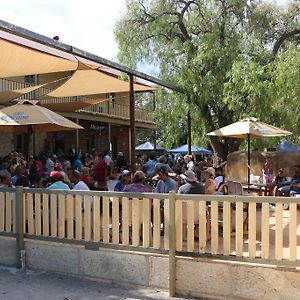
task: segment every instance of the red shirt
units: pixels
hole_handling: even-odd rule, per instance
[[[100,182],[104,182],[106,180],[107,166],[106,162],[103,160],[102,162],[98,162],[98,163],[95,168],[95,177],[96,181]]]

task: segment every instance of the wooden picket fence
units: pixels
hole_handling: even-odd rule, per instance
[[[52,191],[45,189],[22,189],[0,189],[0,234],[17,233],[17,216],[21,216],[25,237],[29,238],[58,239],[66,242],[99,243],[148,249],[176,251],[180,253],[207,254],[215,255],[232,256],[243,258],[270,260],[283,260],[291,262],[299,260],[299,246],[297,240],[299,233],[297,217],[297,198],[275,197],[192,195],[144,193],[140,194],[132,193],[67,191]],[[269,204],[275,202],[276,212],[269,212]],[[289,203],[289,210],[283,210],[284,203]],[[23,205],[16,205],[17,199],[21,199]],[[16,210],[21,207],[22,213]]]

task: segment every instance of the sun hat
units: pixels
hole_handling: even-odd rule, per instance
[[[211,175],[215,176],[215,169],[213,167],[209,167],[204,171],[207,173]]]
[[[138,170],[138,172],[137,170],[134,174],[134,177],[145,178],[145,175],[143,171]]]
[[[186,180],[188,182],[196,182],[197,180],[197,179],[194,172],[190,170],[187,170],[185,173],[180,175],[181,177],[182,178]]]
[[[122,176],[126,176],[130,174],[131,172],[128,170],[123,170],[122,172]]]

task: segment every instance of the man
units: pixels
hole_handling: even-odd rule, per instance
[[[95,180],[97,181],[98,185],[98,187],[106,187],[107,177],[108,168],[106,163],[105,163],[103,154],[99,154],[98,157],[98,162],[95,167]]]
[[[180,175],[186,182],[185,184],[179,187],[178,194],[203,194],[205,193],[204,186],[200,183],[197,180],[194,172],[190,170],[187,170],[184,174]]]
[[[217,191],[219,187],[223,184],[225,180],[223,175],[223,171],[222,166],[221,168],[220,166],[215,168],[215,179],[214,179],[216,183],[216,184],[217,189],[216,187]]]
[[[292,176],[291,184],[289,185],[284,186],[278,189],[280,195],[287,196],[291,195],[293,196],[295,194],[300,193],[300,166],[295,166],[295,172],[293,178]]]
[[[163,166],[159,169],[158,170],[159,180],[156,187],[155,191],[158,193],[168,193],[171,191],[177,191],[177,186],[176,181],[169,177],[167,167]]]
[[[11,174],[6,170],[1,170],[0,173],[0,188],[3,187],[12,187],[12,185]]]
[[[168,171],[168,173],[172,173],[173,171],[170,167],[166,162],[166,160],[165,155],[164,157],[163,155],[158,158],[158,162],[155,166],[154,171],[152,175],[152,179],[157,173],[158,175],[158,170],[162,167],[166,167]]]
[[[73,188],[73,190],[84,190],[88,191],[90,190],[88,186],[82,181],[81,180],[81,173],[77,170],[76,169],[73,173],[72,180],[71,180],[74,185]]]
[[[61,173],[58,171],[52,171],[50,174],[50,180],[51,184],[48,188],[48,189],[53,190],[70,190],[69,186],[66,183],[62,182],[63,177]]]

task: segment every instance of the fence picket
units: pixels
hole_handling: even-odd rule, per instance
[[[59,238],[64,238],[65,236],[65,222],[66,218],[65,213],[65,195],[60,193],[59,192],[58,197],[58,234]]]
[[[41,235],[41,194],[37,193],[35,195],[35,234],[37,235]]]
[[[275,239],[275,259],[278,260],[282,260],[283,254],[283,211],[283,207],[282,203],[276,203],[276,220]]]
[[[101,221],[100,202],[100,197],[98,196],[94,196],[93,199],[93,241],[95,242],[99,242],[100,240],[100,235]]]
[[[290,203],[289,206],[290,215],[289,234],[289,238],[290,256],[290,261],[296,261],[297,257],[297,203]]]
[[[34,227],[33,210],[33,195],[32,193],[28,193],[26,194],[27,198],[27,209],[28,227],[28,234],[33,235],[34,233]]]
[[[42,225],[43,232],[43,236],[48,237],[49,235],[49,195],[47,194],[43,194],[43,202],[42,200],[43,206],[42,210],[43,220],[42,218],[43,226]]]
[[[269,225],[269,203],[262,203],[262,212],[261,216],[262,232],[262,258],[264,259],[268,259],[269,257],[269,242],[270,238]]]
[[[230,255],[231,251],[231,202],[227,201],[224,201],[223,204],[223,253],[226,255]]]
[[[140,240],[140,200],[137,198],[133,198],[132,203],[132,245],[135,246],[139,246]]]
[[[164,202],[164,248],[165,250],[169,250],[169,199],[165,199]]]
[[[83,199],[84,203],[84,240],[86,241],[90,241],[91,239],[91,197],[88,195],[84,195]]]
[[[51,212],[50,211],[51,216],[50,221],[51,219],[51,237],[57,237],[57,195],[55,194],[51,194],[50,196]]]
[[[151,217],[150,212],[151,200],[147,198],[145,198],[142,200],[143,210],[143,218],[142,216],[143,224],[143,247],[148,248],[150,247],[150,229]]]
[[[82,196],[80,195],[76,195],[75,198],[75,236],[77,240],[81,240],[82,238]]]
[[[187,204],[187,251],[189,252],[193,252],[194,250],[194,201],[188,200],[186,204]]]
[[[218,212],[218,202],[216,201],[211,201],[211,253],[213,254],[217,254],[218,252]]]
[[[243,254],[243,202],[237,201],[236,204],[236,256],[242,256]]]
[[[255,258],[256,254],[256,203],[252,202],[250,202],[249,205],[249,247],[249,257],[251,258]]]
[[[110,231],[110,220],[109,207],[110,201],[109,197],[105,196],[103,196],[103,217],[102,215],[103,223],[103,242],[105,243],[109,243],[110,239],[110,235],[109,237]]]
[[[120,202],[118,197],[113,197],[112,204],[112,243],[114,244],[118,244],[119,242],[119,206]]]
[[[67,238],[69,239],[73,239],[74,237],[74,199],[73,195],[67,195],[66,199],[67,205]]]
[[[4,194],[5,196],[4,192],[0,192],[0,232],[4,232],[5,230],[5,201]]]
[[[182,251],[183,247],[183,222],[182,217],[183,219],[182,202],[180,201],[176,201],[175,206],[175,219],[176,237],[176,251]]]
[[[122,200],[122,244],[125,245],[129,245],[129,231],[130,215],[129,202],[129,198],[127,197],[123,197]]]
[[[207,217],[207,210],[206,201],[200,201],[199,204],[199,251],[200,253],[204,253],[206,252],[207,234],[207,229],[209,225],[207,222],[208,218]]]

